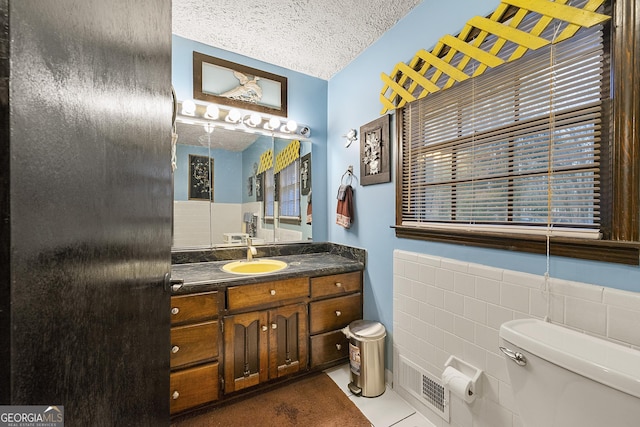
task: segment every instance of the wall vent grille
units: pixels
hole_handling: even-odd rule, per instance
[[[422,403],[448,422],[449,420],[448,390],[446,390],[440,379],[423,370],[417,365],[401,355],[399,357],[399,378],[400,386],[410,393]]]
[[[430,378],[422,374],[422,395],[434,406],[440,411],[444,411],[445,402],[444,397],[444,393],[445,389],[442,385]]]

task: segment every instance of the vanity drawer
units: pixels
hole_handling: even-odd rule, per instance
[[[349,347],[349,340],[340,330],[326,333],[312,336],[311,335],[310,342],[311,367],[313,368],[348,357]]]
[[[311,298],[338,295],[353,292],[361,291],[362,287],[361,282],[361,274],[360,270],[355,272],[311,278]]]
[[[171,368],[174,368],[198,362],[216,358],[218,355],[218,332],[219,328],[218,321],[208,321],[210,322],[174,327],[171,330]]]
[[[171,296],[171,321],[172,325],[181,323],[201,321],[217,317],[218,311],[218,291],[213,291],[204,293],[190,295],[176,296]]]
[[[362,294],[358,293],[351,295],[313,302],[309,304],[310,327],[310,334],[315,334],[341,328],[347,325],[351,322],[362,318]]]
[[[170,412],[172,414],[219,399],[219,386],[218,363],[210,364],[171,373],[170,380]]]
[[[302,278],[294,278],[277,281],[248,285],[234,286],[227,288],[227,306],[228,310],[237,310],[251,307],[269,305],[276,306],[285,301],[296,299],[309,297],[309,282],[307,277]]]

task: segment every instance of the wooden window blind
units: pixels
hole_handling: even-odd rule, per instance
[[[564,235],[583,238],[599,238],[601,224],[600,203],[603,106],[609,101],[608,87],[603,76],[607,75],[602,26],[581,30],[572,38],[527,54],[522,58],[409,104],[398,114],[401,152],[398,210],[401,226],[504,232]],[[563,28],[551,25],[542,36],[551,40]],[[471,61],[464,69],[471,76],[477,64]],[[505,60],[513,50],[503,49]],[[495,43],[490,36],[484,43]],[[534,19],[522,26],[533,25]]]

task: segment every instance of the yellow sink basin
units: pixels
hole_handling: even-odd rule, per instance
[[[287,267],[287,263],[278,260],[264,259],[258,259],[260,260],[246,261],[236,261],[225,264],[222,268],[223,271],[235,274],[244,274],[251,275],[271,273],[281,270]]]

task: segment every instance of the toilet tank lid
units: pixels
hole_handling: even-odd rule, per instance
[[[569,329],[565,327],[536,319],[519,319],[503,323],[500,328],[500,338],[524,350],[564,368],[621,391],[640,398],[640,351]]]

